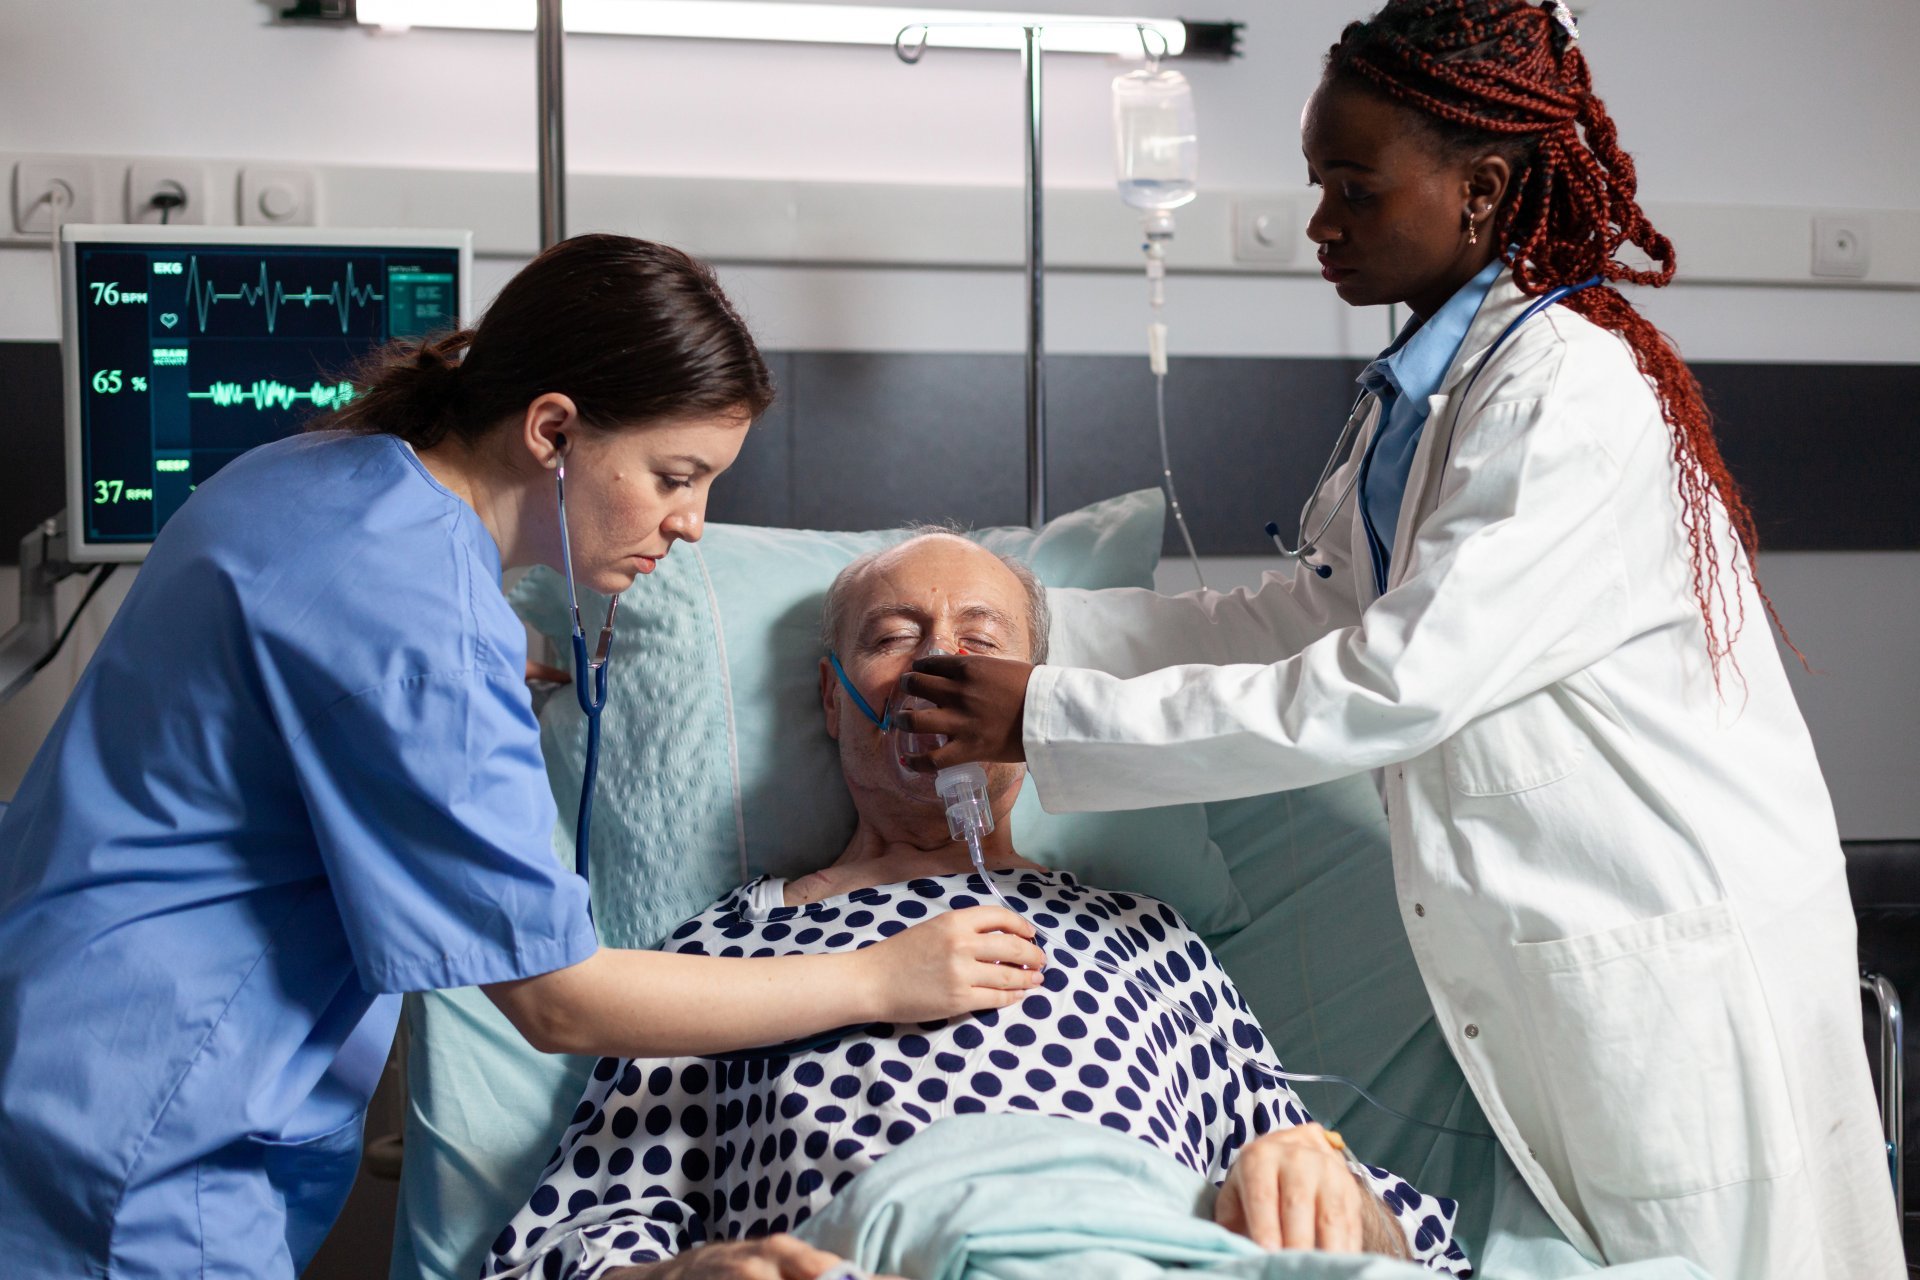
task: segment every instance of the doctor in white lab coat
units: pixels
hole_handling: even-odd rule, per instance
[[[1504,1147],[1569,1240],[1608,1264],[1677,1253],[1725,1280],[1902,1275],[1894,1206],[1863,1047],[1852,916],[1830,797],[1767,625],[1771,611],[1752,574],[1752,521],[1720,462],[1697,388],[1670,346],[1607,282],[1570,296],[1510,329],[1539,293],[1591,277],[1661,285],[1672,276],[1672,246],[1648,225],[1563,5],[1465,1],[1392,5],[1344,33],[1302,122],[1310,178],[1326,188],[1308,231],[1339,294],[1353,304],[1408,303],[1416,319],[1361,380],[1378,394],[1347,457],[1317,494],[1307,536],[1357,478],[1308,570],[1269,575],[1258,592],[1056,592],[1052,666],[967,656],[925,659],[904,683],[936,708],[897,716],[904,730],[950,736],[920,767],[1023,758],[1049,810],[1113,809],[1248,796],[1375,770],[1387,805],[1401,914],[1444,1033]],[[1641,246],[1660,269],[1634,273],[1610,256],[1623,238]]]

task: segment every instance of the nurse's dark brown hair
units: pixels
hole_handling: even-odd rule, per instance
[[[1656,395],[1671,436],[1694,591],[1701,612],[1715,680],[1745,621],[1739,590],[1729,599],[1711,529],[1715,501],[1723,508],[1751,575],[1759,544],[1752,514],[1723,461],[1699,385],[1671,342],[1612,285],[1620,281],[1658,287],[1670,283],[1676,267],[1673,244],[1655,229],[1638,203],[1634,160],[1619,144],[1617,127],[1593,90],[1590,68],[1577,42],[1549,6],[1514,0],[1392,0],[1369,20],[1350,24],[1326,56],[1326,76],[1366,88],[1414,111],[1449,158],[1498,153],[1513,167],[1514,179],[1492,228],[1519,289],[1532,296],[1598,276],[1603,283],[1567,298],[1564,304],[1626,340]],[[1651,269],[1632,268],[1614,256],[1630,243],[1651,259]],[[1771,601],[1760,591],[1770,617],[1780,626]]]
[[[584,423],[603,428],[631,427],[698,414],[738,413],[748,420],[759,416],[774,398],[770,375],[751,335],[707,265],[672,247],[623,236],[593,233],[568,239],[541,253],[507,283],[476,327],[423,341],[394,343],[372,355],[351,374],[358,394],[337,412],[314,419],[309,427],[395,435],[422,449],[452,438],[475,442],[507,420],[517,420],[532,400],[549,391],[569,395]]]

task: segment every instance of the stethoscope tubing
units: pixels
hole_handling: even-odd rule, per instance
[[[1323,487],[1357,440],[1361,423],[1368,417],[1368,400],[1378,403],[1378,393],[1368,390],[1359,394],[1318,478],[1300,512],[1297,546],[1289,549],[1281,539],[1278,522],[1269,521],[1264,528],[1283,558],[1305,564],[1324,580],[1332,575],[1330,566],[1312,563],[1306,559],[1318,550],[1317,545],[1360,482],[1357,468],[1312,536],[1306,535],[1313,507]],[[1559,286],[1536,299],[1507,326],[1477,363],[1460,395],[1464,399],[1499,348],[1531,318],[1563,299],[1602,282],[1598,274],[1576,284]]]
[[[583,768],[581,795],[576,817],[576,873],[590,883],[590,837],[601,731],[601,716],[607,699],[609,667],[619,595],[611,597],[595,655],[590,655],[582,622],[571,555],[565,495],[565,462],[563,454],[556,467],[556,492],[563,561],[572,623],[571,643],[574,660],[574,684],[576,696],[587,722],[587,746]]]

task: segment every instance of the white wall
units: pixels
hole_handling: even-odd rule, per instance
[[[532,171],[534,131],[532,39],[515,35],[419,31],[403,37],[270,22],[285,0],[0,1],[0,152],[228,157],[297,163]],[[1649,202],[1920,210],[1920,166],[1905,123],[1920,118],[1920,81],[1907,66],[1920,44],[1920,7],[1911,0],[1589,0],[1583,39]],[[1006,55],[938,51],[909,68],[886,51],[576,38],[568,46],[569,163],[580,173],[1017,185],[1020,165],[1018,60]],[[1920,836],[1913,725],[1920,682],[1910,662],[1920,588],[1920,555],[1770,556],[1764,567],[1784,613],[1827,676],[1797,681],[1851,836]],[[1010,352],[1021,345],[1019,277],[1004,270],[901,270],[759,262],[723,264],[723,274],[770,348]],[[1291,190],[1303,181],[1296,122],[1327,43],[1369,0],[1144,0],[1134,11],[1247,21],[1246,57],[1231,65],[1187,64],[1201,108],[1204,184],[1215,189]],[[1920,291],[1682,285],[1643,301],[1688,354],[1707,359],[1911,362],[1920,359]],[[1314,355],[1371,351],[1385,320],[1343,308],[1311,278],[1177,275],[1171,299],[1175,351],[1208,354]],[[1106,84],[1118,67],[1100,58],[1053,57],[1047,66],[1047,170],[1050,186],[1093,188],[1109,182]],[[1072,271],[1050,281],[1050,346],[1064,352],[1132,352],[1138,348],[1138,282],[1126,274]],[[0,715],[0,795],[8,795],[129,574],[123,572],[76,634],[84,642]],[[0,340],[55,337],[46,251],[0,247]],[[511,254],[481,261],[479,297],[488,297],[519,263]],[[1058,11],[1105,11],[1107,0],[1048,0]],[[0,573],[0,619],[12,614],[12,577]]]
[[[287,0],[79,0],[3,0],[0,20],[0,149],[258,157],[342,163],[530,169],[534,147],[533,56],[530,36],[417,30],[403,37],[265,23]],[[1920,209],[1920,168],[1886,142],[1920,103],[1910,64],[1920,44],[1920,9],[1907,0],[1684,0],[1590,0],[1583,40],[1650,199]],[[1017,183],[1020,165],[1018,63],[1012,55],[936,51],[914,68],[877,49],[645,41],[587,36],[568,46],[569,162],[583,172]],[[1048,0],[1047,10],[1232,18],[1248,22],[1247,57],[1232,65],[1186,64],[1203,113],[1204,179],[1214,187],[1274,187],[1301,182],[1297,114],[1339,25],[1373,7],[1364,0],[1175,0]],[[1099,186],[1109,180],[1105,85],[1114,68],[1097,58],[1055,58],[1048,62],[1049,178],[1065,186]]]
[[[0,152],[190,156],[321,164],[519,171],[531,211],[534,126],[532,37],[506,33],[418,30],[402,36],[270,20],[289,0],[91,0],[70,4],[0,0]],[[1920,118],[1920,84],[1904,62],[1920,45],[1920,7],[1907,0],[1821,5],[1795,0],[1590,0],[1583,37],[1649,202],[1920,211],[1920,166],[1899,122]],[[1017,186],[1020,180],[1020,82],[1013,55],[939,50],[911,68],[883,49],[575,38],[568,45],[568,162],[576,173]],[[887,271],[758,263],[726,272],[770,348],[1011,351],[1022,344],[1019,278],[1009,271]],[[1246,21],[1246,56],[1232,64],[1186,63],[1201,109],[1203,186],[1212,190],[1289,191],[1303,186],[1296,122],[1326,46],[1371,0],[1211,0],[1195,16]],[[1920,350],[1920,291],[1714,288],[1655,296],[1648,308],[1690,353],[1706,358],[1912,359]],[[1315,278],[1182,278],[1171,299],[1175,351],[1204,354],[1347,354],[1373,350],[1385,321],[1347,310]],[[1104,188],[1110,180],[1107,83],[1120,65],[1102,57],[1054,56],[1046,64],[1048,186]],[[1051,282],[1049,345],[1060,352],[1132,352],[1140,346],[1139,283],[1124,276],[1070,273]],[[0,248],[0,338],[54,337],[47,256],[25,248]],[[511,257],[483,265],[482,298],[519,263]],[[1112,11],[1115,0],[1048,0],[1054,11]],[[1146,0],[1136,9],[1165,17],[1190,9],[1189,0]]]

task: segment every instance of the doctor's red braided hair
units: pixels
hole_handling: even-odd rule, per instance
[[[1636,201],[1637,173],[1601,100],[1593,93],[1589,64],[1551,6],[1516,0],[1390,0],[1370,21],[1351,23],[1328,54],[1326,76],[1351,79],[1419,113],[1452,154],[1502,154],[1514,168],[1513,184],[1492,228],[1519,289],[1533,296],[1598,275],[1603,283],[1567,298],[1563,304],[1625,339],[1655,392],[1671,433],[1694,591],[1702,613],[1715,680],[1745,621],[1737,589],[1730,606],[1712,534],[1713,500],[1723,507],[1752,572],[1758,541],[1751,513],[1722,459],[1699,385],[1673,346],[1614,286],[1616,281],[1663,287],[1676,270],[1673,246],[1649,221]],[[1629,243],[1651,258],[1652,270],[1635,269],[1614,256]],[[1722,636],[1716,613],[1729,620],[1729,634]],[[1762,589],[1760,595],[1776,625],[1778,616]]]

